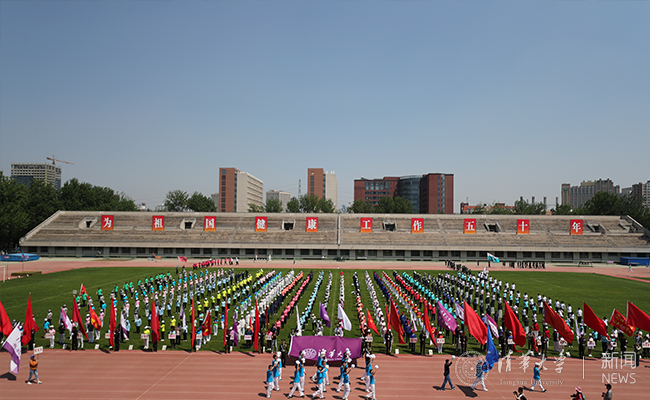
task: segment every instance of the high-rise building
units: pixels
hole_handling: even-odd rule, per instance
[[[250,204],[263,206],[263,181],[246,172],[240,171],[235,168],[220,168],[219,173],[219,199],[218,212],[247,212]]]
[[[432,214],[440,213],[453,214],[454,185],[453,174],[429,173],[430,174],[398,177],[386,177],[378,179],[370,179],[362,178],[354,181],[354,201],[361,200],[376,206],[381,197],[392,197],[399,196],[409,200],[415,213]]]
[[[650,200],[649,196],[650,184],[650,180],[645,183],[641,182],[637,184],[634,184],[630,187],[621,189],[621,196],[630,195],[641,199],[644,206],[650,209]]]
[[[335,209],[337,206],[337,180],[335,172],[327,172],[320,168],[308,168],[307,175],[307,194],[317,196],[315,197],[330,199],[333,203]]]
[[[271,190],[266,192],[266,199],[267,203],[270,199],[278,199],[282,203],[282,207],[283,211],[287,211],[287,205],[291,198],[291,193],[278,190]]]
[[[586,202],[594,197],[596,193],[603,191],[618,195],[620,192],[620,186],[616,185],[609,179],[604,180],[600,179],[596,181],[585,181],[581,182],[580,186],[572,186],[568,183],[563,183],[561,189],[562,205],[569,205],[573,210],[581,206]]]
[[[218,210],[219,208],[219,193],[214,193],[210,195],[211,199],[214,203]]]
[[[41,180],[48,184],[53,186],[57,190],[61,188],[61,168],[62,167],[47,163],[11,163],[11,177],[17,181],[17,182],[26,184],[28,187],[33,179]]]

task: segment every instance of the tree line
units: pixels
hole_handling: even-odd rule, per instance
[[[33,229],[58,210],[83,211],[137,211],[138,209],[134,201],[123,193],[119,193],[110,188],[91,185],[90,183],[80,182],[75,178],[68,181],[58,190],[43,181],[35,179],[31,181],[29,186],[19,183],[10,177],[4,176],[0,170],[0,249],[15,249],[18,245],[20,238]]]
[[[570,205],[557,205],[549,211],[554,215],[609,215],[624,216],[628,215],[646,228],[650,230],[650,210],[643,203],[643,199],[631,194],[623,195],[619,195],[603,191],[595,194],[593,198],[587,201],[581,206],[573,210]],[[546,213],[546,208],[544,204],[540,202],[529,202],[523,199],[515,201],[514,210],[495,204],[490,207],[480,206],[475,207],[471,214],[504,214],[527,215],[540,215]]]
[[[251,204],[250,203],[248,212],[273,213],[289,212],[292,213],[335,213],[335,207],[332,200],[322,197],[320,198],[314,195],[305,194],[297,198],[293,196],[288,202],[285,210],[280,199],[267,199],[266,203],[262,206]]]

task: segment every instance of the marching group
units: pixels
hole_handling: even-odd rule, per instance
[[[346,349],[340,362],[339,374],[330,381],[329,374],[329,365],[325,349],[320,350],[316,364],[316,371],[310,378],[311,382],[316,385],[315,390],[311,397],[315,399],[324,399],[325,394],[334,379],[338,379],[338,386],[335,391],[342,394],[342,399],[347,400],[351,392],[350,373],[356,367],[352,360],[350,350]],[[268,366],[266,373],[266,382],[267,388],[266,397],[270,398],[274,390],[281,391],[279,380],[282,380],[282,369],[287,366],[282,362],[280,353],[274,353],[272,361]],[[305,397],[305,371],[306,361],[304,353],[301,351],[294,367],[294,374],[291,378],[291,388],[287,396],[291,399],[296,391],[300,397]],[[366,353],[364,374],[359,380],[365,384],[366,398],[376,400],[375,381],[375,376],[379,366],[372,364],[375,358],[374,354]]]

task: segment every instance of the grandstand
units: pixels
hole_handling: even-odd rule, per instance
[[[28,233],[20,242],[24,251],[46,257],[50,256],[83,257],[170,257],[183,256],[197,258],[222,257],[264,257],[269,254],[276,258],[330,258],[339,257],[355,259],[448,260],[468,261],[485,260],[488,251],[505,261],[619,262],[620,257],[650,257],[650,232],[628,216],[564,216],[470,215],[341,214],[243,213],[186,213],[59,211]],[[464,218],[476,219],[476,234],[464,234]],[[570,222],[576,219],[582,220],[583,230],[581,235],[570,235]],[[529,234],[517,234],[517,219],[529,219]],[[164,229],[155,231],[151,227],[154,216],[164,216]],[[360,218],[372,218],[372,232],[361,232]],[[318,232],[307,232],[307,217],[318,218]],[[423,219],[422,232],[411,232],[412,218]],[[204,229],[205,217],[216,218],[216,227],[212,232]],[[257,217],[266,217],[266,231],[256,231]],[[112,216],[111,230],[102,230],[105,216]]]

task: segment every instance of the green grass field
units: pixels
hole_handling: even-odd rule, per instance
[[[167,270],[159,268],[135,268],[114,267],[110,268],[86,268],[16,279],[0,284],[0,299],[10,318],[22,321],[25,316],[28,294],[32,293],[32,304],[37,323],[41,328],[37,334],[36,346],[49,346],[49,341],[43,338],[42,324],[48,309],[52,309],[55,323],[58,319],[60,306],[67,303],[70,317],[72,315],[73,290],[79,290],[82,282],[91,296],[96,297],[96,291],[101,286],[107,295],[113,286],[149,277]],[[593,274],[538,271],[491,272],[496,278],[516,284],[519,291],[535,296],[539,293],[562,300],[576,308],[581,307],[584,300],[600,316],[610,317],[613,307],[625,314],[627,300],[633,302],[646,312],[650,312],[650,283],[636,281]],[[346,337],[360,337],[353,288],[353,270],[345,270],[345,309],[353,325],[353,331],[344,333]],[[326,270],[312,313],[318,315],[318,304],[323,298],[329,272],[333,275],[330,300],[327,309],[331,320],[336,320],[336,304],[339,293],[339,270]],[[363,305],[371,308],[370,297],[366,287],[364,270],[356,270],[360,283]],[[216,337],[201,350],[223,351],[223,330]],[[290,330],[296,327],[295,311],[278,338],[288,339]],[[297,306],[302,313],[314,288],[313,282],[307,288]],[[132,334],[129,342],[123,343],[123,349],[131,344],[138,350],[144,346],[138,335]],[[382,338],[376,338],[372,346],[375,352],[383,351]],[[102,338],[107,329],[103,328],[99,343],[102,349],[108,348],[108,339]],[[384,296],[372,280],[380,303],[384,304]],[[476,342],[472,338],[468,350],[479,350]],[[311,323],[306,324],[304,335],[312,334]],[[454,349],[448,340],[444,352],[452,353]],[[334,328],[325,328],[324,335],[333,335]],[[182,342],[180,349],[189,350],[189,342]],[[406,345],[399,345],[400,353],[408,352]],[[454,271],[426,271],[435,274]],[[319,269],[314,271],[314,282],[317,278]],[[144,312],[141,306],[141,315],[145,324]],[[82,308],[81,312],[84,316],[87,311]],[[286,299],[287,305],[293,296]],[[374,270],[367,270],[371,275]],[[392,276],[393,271],[386,271]],[[276,321],[277,315],[271,319]],[[92,346],[85,344],[87,349]],[[310,270],[304,270],[306,275]]]

